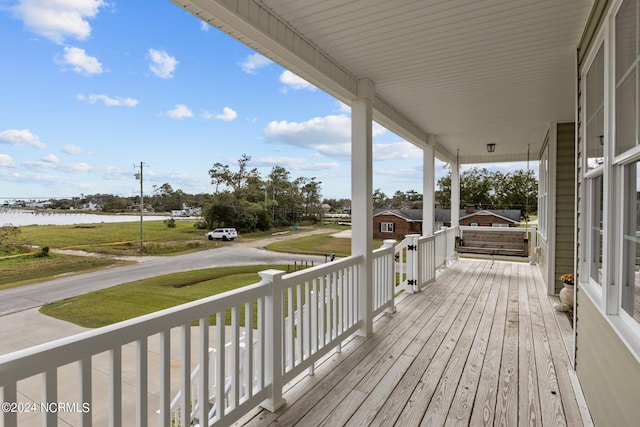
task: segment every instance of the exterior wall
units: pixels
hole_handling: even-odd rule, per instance
[[[410,222],[395,215],[377,215],[373,217],[373,239],[391,239],[402,240],[408,234],[421,234],[421,222]],[[394,233],[385,232],[381,232],[381,223],[394,223]]]
[[[574,123],[562,123],[557,125],[556,186],[555,196],[556,200],[555,243],[555,277],[555,293],[559,292],[563,286],[559,279],[561,274],[574,272],[574,256],[575,238],[574,234],[575,210],[575,127]]]
[[[599,426],[637,426],[640,419],[640,406],[637,401],[640,394],[640,365],[610,325],[584,292],[579,291],[577,304],[576,369],[594,425]]]

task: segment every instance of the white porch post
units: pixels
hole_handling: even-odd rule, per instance
[[[351,176],[352,218],[352,255],[359,255],[364,256],[358,268],[359,310],[362,324],[358,334],[369,337],[373,330],[371,313],[373,304],[372,273],[372,229],[373,225],[372,216],[372,196],[373,192],[372,183],[372,105],[375,98],[375,87],[372,81],[368,79],[360,79],[358,87],[358,98],[352,101],[352,130]]]
[[[434,234],[435,212],[435,170],[434,150],[432,145],[428,145],[423,148],[423,212],[422,235],[425,236],[431,236]]]
[[[451,164],[451,227],[459,227],[460,207],[460,178],[459,165],[457,161]]]

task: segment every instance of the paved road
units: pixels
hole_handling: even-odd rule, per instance
[[[184,255],[160,257],[145,257],[136,264],[109,268],[95,272],[58,278],[44,282],[12,288],[0,291],[0,316],[18,312],[77,295],[137,280],[176,272],[226,266],[269,264],[291,264],[302,261],[312,261],[316,264],[325,262],[325,256],[310,256],[272,252],[261,248],[267,241],[261,240],[257,242],[227,244],[218,248]],[[269,241],[290,238],[292,236],[283,236],[279,238],[270,238]],[[294,237],[300,237],[301,233]]]

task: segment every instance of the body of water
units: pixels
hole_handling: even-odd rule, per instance
[[[51,212],[32,210],[6,209],[0,209],[0,226],[12,225],[15,226],[40,225],[68,225],[79,224],[102,223],[127,222],[140,221],[140,215],[131,215],[127,214],[117,215],[104,215],[81,213],[72,213]],[[170,216],[158,216],[144,215],[144,221],[151,221],[164,220],[170,218]]]

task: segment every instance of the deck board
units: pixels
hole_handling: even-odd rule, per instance
[[[525,263],[495,262],[480,260],[459,260],[439,275],[436,281],[420,293],[404,297],[397,304],[397,313],[376,319],[373,336],[352,338],[342,346],[342,352],[329,355],[317,364],[314,376],[301,376],[289,385],[284,394],[287,404],[275,414],[262,410],[256,410],[241,420],[238,425],[362,426],[419,426],[564,425],[583,426],[569,374],[571,365],[555,315],[536,267]]]

